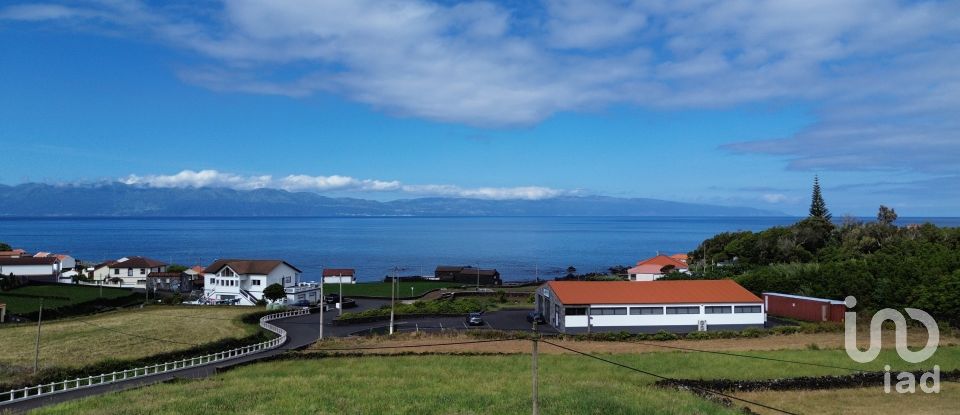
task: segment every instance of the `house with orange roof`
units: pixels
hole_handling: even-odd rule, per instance
[[[535,300],[537,311],[543,315],[546,322],[562,333],[619,332],[650,333],[662,330],[679,333],[714,330],[740,330],[753,327],[763,327],[766,322],[764,301],[732,280],[669,280],[664,281],[551,281],[538,287]]]
[[[672,256],[660,255],[639,261],[635,267],[628,269],[628,279],[631,281],[654,281],[672,272],[689,273],[689,268],[685,260],[687,254],[676,254]]]

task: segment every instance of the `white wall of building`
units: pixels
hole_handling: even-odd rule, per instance
[[[323,278],[323,282],[326,284],[341,284],[339,283],[348,284],[355,284],[355,279],[350,276],[328,276]]]
[[[262,299],[264,290],[267,286],[278,283],[287,288],[294,287],[299,281],[300,273],[285,263],[281,263],[268,274],[242,274],[230,275],[232,271],[229,266],[222,268],[218,274],[204,273],[205,293],[207,298],[218,300],[225,300],[240,299],[239,305],[255,305],[241,290],[245,291],[255,299]]]
[[[596,305],[589,308],[591,312],[606,308],[627,308],[627,315],[589,315],[591,327],[655,326],[697,326],[700,321],[706,321],[708,326],[715,325],[763,325],[765,320],[762,304],[758,303],[738,303],[720,304],[713,303],[709,304],[646,304]],[[646,315],[630,315],[630,308],[642,308],[645,307],[699,307],[699,314],[667,314],[665,309],[664,314]],[[580,316],[565,316],[564,326],[568,328],[577,327],[587,327],[587,315]],[[721,306],[730,307],[731,314],[705,314],[705,306]],[[761,306],[761,313],[735,313],[735,306]]]
[[[662,277],[664,274],[657,274],[640,273],[636,274],[629,274],[629,280],[634,281],[653,281]]]
[[[17,276],[49,275],[60,274],[60,262],[52,264],[28,265],[0,265],[0,275],[7,276],[11,274]]]

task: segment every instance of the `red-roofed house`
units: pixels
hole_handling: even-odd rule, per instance
[[[714,330],[738,330],[751,327],[763,327],[766,320],[764,301],[732,280],[678,280],[637,282],[627,281],[551,281],[538,288],[536,296],[536,308],[545,318],[548,323],[563,333],[606,332],[656,332],[662,330],[674,332],[684,332]]]
[[[686,259],[686,254],[676,254],[673,256],[660,255],[644,260],[638,262],[636,266],[628,270],[628,279],[631,281],[651,281],[659,279],[664,275],[674,271],[684,273],[689,273],[688,267],[685,261],[677,258],[678,255],[682,255]]]

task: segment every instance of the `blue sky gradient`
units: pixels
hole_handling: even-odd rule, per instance
[[[752,206],[803,215],[813,174],[819,174],[834,214],[871,215],[879,204],[891,205],[905,216],[956,216],[960,210],[960,120],[958,5],[947,2],[710,2],[688,5],[684,2],[409,2],[255,2],[156,3],[93,1],[63,3],[14,3],[0,8],[0,140],[4,147],[0,183],[87,183],[119,180],[146,186],[272,187],[382,200],[429,196],[531,198],[590,194]]]

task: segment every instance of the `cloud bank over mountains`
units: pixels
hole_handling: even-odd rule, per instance
[[[251,190],[264,188],[321,193],[339,191],[364,193],[387,192],[419,196],[437,196],[497,200],[538,200],[564,196],[578,195],[583,193],[575,190],[561,190],[538,186],[464,188],[459,186],[438,184],[412,185],[404,184],[398,181],[387,181],[367,179],[359,179],[347,176],[334,175],[328,176],[292,175],[275,178],[270,175],[258,175],[248,176],[211,170],[185,170],[173,175],[130,175],[117,181],[128,185],[158,188],[226,188],[238,190]]]
[[[960,152],[960,36],[960,3],[937,1],[852,0],[839,2],[822,0],[639,1],[445,2],[421,0],[281,0],[273,1],[231,0],[199,4],[92,0],[62,4],[21,3],[0,9],[0,22],[53,25],[69,30],[135,38],[191,52],[194,59],[176,65],[181,80],[215,90],[302,97],[329,93],[397,115],[492,128],[532,125],[563,111],[588,111],[620,105],[672,110],[729,108],[741,105],[805,105],[817,117],[814,123],[795,135],[743,142],[732,136],[726,150],[739,153],[765,154],[784,159],[792,170],[902,170],[934,175],[959,174],[956,157]],[[309,187],[336,185],[308,180]],[[351,186],[380,186],[362,182]]]

